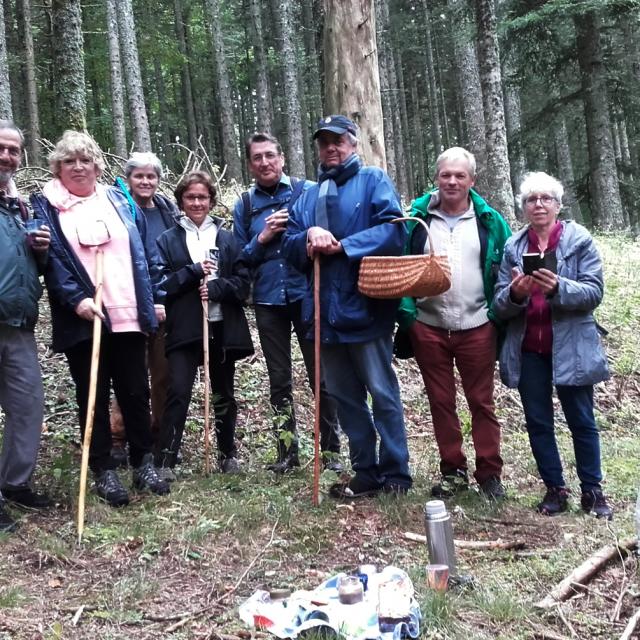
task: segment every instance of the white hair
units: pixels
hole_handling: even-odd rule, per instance
[[[133,152],[127,161],[124,168],[125,177],[128,179],[135,169],[139,169],[151,166],[156,173],[159,179],[163,176],[162,165],[157,155],[151,152]]]
[[[439,173],[441,165],[445,162],[455,162],[463,160],[467,162],[469,169],[470,176],[475,179],[476,167],[476,161],[474,155],[467,150],[461,147],[452,147],[442,152],[438,157],[436,161],[436,177]]]
[[[547,193],[557,200],[562,207],[562,198],[564,193],[564,189],[561,183],[555,178],[544,172],[530,172],[525,175],[521,184],[518,199],[521,209],[524,209],[526,199],[533,193]]]

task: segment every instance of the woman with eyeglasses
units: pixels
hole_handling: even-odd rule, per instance
[[[159,436],[159,448],[156,459],[161,476],[171,481],[175,480],[174,469],[180,448],[197,369],[203,362],[203,303],[206,303],[209,338],[209,367],[220,471],[224,473],[240,473],[240,468],[235,439],[237,405],[234,394],[235,361],[253,354],[253,347],[243,305],[248,295],[250,278],[247,266],[239,260],[240,248],[231,232],[222,227],[223,219],[209,215],[216,204],[216,190],[210,176],[202,171],[191,171],[180,180],[174,192],[178,207],[184,213],[172,228],[161,234],[157,241],[162,277],[159,287],[160,299],[164,299],[166,307],[166,326],[165,347],[169,371],[168,391]]]
[[[592,237],[584,227],[570,220],[558,220],[564,190],[560,182],[542,171],[526,175],[520,187],[519,201],[529,225],[507,241],[496,287],[493,305],[497,316],[506,321],[506,337],[500,355],[500,376],[506,385],[519,390],[533,455],[547,491],[537,509],[543,515],[555,515],[567,510],[570,491],[566,485],[554,430],[554,410],[552,397],[554,385],[573,441],[577,474],[581,484],[581,509],[600,518],[611,519],[613,512],[603,493],[599,431],[595,421],[593,405],[593,385],[609,378],[607,361],[593,313],[602,300],[604,289],[602,262]]]
[[[135,488],[161,495],[169,492],[169,485],[158,476],[153,463],[149,410],[149,391],[146,363],[146,335],[158,328],[145,246],[146,222],[139,208],[129,203],[121,190],[97,183],[106,165],[97,143],[86,132],[66,131],[49,156],[49,163],[54,177],[31,200],[36,218],[42,218],[51,231],[51,241],[45,272],[52,319],[53,349],[65,354],[75,386],[81,426],[83,432],[87,417],[92,345],[92,327],[96,316],[102,320],[102,331],[93,429],[88,463],[94,475],[96,494],[112,506],[128,505],[129,496],[115,469],[116,465],[111,455],[111,439],[109,409],[111,383],[122,411]],[[102,306],[98,308],[94,302],[98,250],[102,252],[104,267]]]

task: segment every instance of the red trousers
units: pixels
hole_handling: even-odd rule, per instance
[[[409,331],[415,356],[423,378],[430,406],[436,440],[441,458],[440,470],[443,475],[453,474],[457,470],[467,471],[467,460],[462,450],[463,436],[456,408],[456,386],[453,365],[458,369],[463,389],[471,414],[471,432],[476,455],[475,478],[480,484],[491,476],[500,477],[503,464],[500,454],[500,426],[495,415],[493,395],[496,348],[496,330],[491,322],[470,330],[452,331],[431,327],[416,320]]]

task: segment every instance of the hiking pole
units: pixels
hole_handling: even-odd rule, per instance
[[[314,373],[314,395],[315,403],[314,426],[314,461],[313,492],[312,503],[315,507],[319,505],[320,456],[320,434],[321,370],[320,353],[321,355],[320,330],[320,254],[316,253],[314,257],[314,356],[315,360]]]
[[[96,314],[93,319],[93,329],[89,389],[85,427],[82,448],[77,524],[78,536],[78,542],[81,542],[84,529],[86,492],[89,454],[95,414],[95,407],[102,327],[101,318]],[[99,310],[102,305],[103,283],[103,262],[104,254],[102,249],[98,248],[96,252],[95,273],[95,285],[94,304]]]
[[[209,420],[210,408],[210,384],[209,361],[210,357],[209,350],[209,333],[208,310],[208,299],[201,299],[203,312],[203,356],[204,378],[204,385],[205,389],[204,394],[204,465],[205,475],[209,475],[211,471],[210,464],[210,454],[209,450],[210,442],[210,424]],[[207,281],[206,274],[202,283],[206,287]]]

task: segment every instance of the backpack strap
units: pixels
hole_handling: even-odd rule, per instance
[[[241,194],[241,198],[243,206],[243,225],[248,235],[251,222],[251,202],[250,191],[245,191]]]

